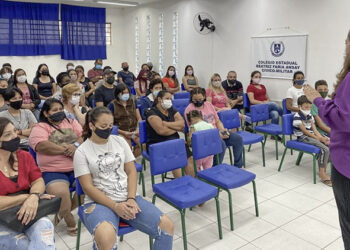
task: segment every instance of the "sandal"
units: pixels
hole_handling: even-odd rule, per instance
[[[71,236],[73,236],[73,237],[78,235],[78,230],[77,225],[73,227],[67,227],[67,234]]]
[[[332,181],[329,179],[325,179],[327,180],[321,180],[321,182],[330,187],[332,187]]]
[[[57,213],[54,218],[53,224],[55,227],[59,224],[62,219],[63,218],[60,218],[58,213]]]

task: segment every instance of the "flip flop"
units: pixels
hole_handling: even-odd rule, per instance
[[[74,227],[67,227],[67,234],[71,236],[73,236],[73,237],[78,235],[78,230],[77,225]]]
[[[332,181],[329,179],[325,179],[327,180],[321,180],[322,183],[330,187],[332,187]]]
[[[53,225],[56,226],[59,224],[62,219],[63,218],[60,218],[58,213],[57,213],[54,218]]]

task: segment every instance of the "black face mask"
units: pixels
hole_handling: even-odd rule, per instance
[[[102,129],[100,129],[96,127],[95,131],[94,131],[96,135],[103,139],[108,139],[111,134],[112,130],[112,128]]]
[[[49,75],[49,71],[47,70],[43,70],[41,74],[45,76],[48,76]]]
[[[0,95],[4,95],[6,92],[7,88],[0,88]]]
[[[234,85],[236,82],[236,80],[228,80],[229,84]]]
[[[1,147],[2,149],[10,152],[14,152],[19,148],[20,142],[20,138],[18,137],[15,138],[9,141],[2,141],[1,143]]]
[[[106,81],[108,84],[113,84],[115,82],[115,78],[113,75],[112,77],[108,77]]]
[[[60,122],[66,118],[66,116],[64,112],[65,111],[59,111],[61,112],[57,112],[49,116],[49,117],[51,121],[57,123],[55,122]]]
[[[201,101],[199,101],[193,102],[194,106],[196,107],[200,107],[204,104],[205,100]]]
[[[19,110],[21,107],[23,103],[23,100],[19,100],[19,101],[10,102],[10,107],[11,107],[16,110]]]
[[[124,67],[123,69],[124,71],[128,71],[129,69],[129,67]]]

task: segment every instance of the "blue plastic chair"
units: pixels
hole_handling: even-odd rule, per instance
[[[91,104],[92,108],[95,108],[96,107],[96,103],[95,99],[92,99]]]
[[[296,163],[297,167],[299,165],[302,157],[304,153],[309,154],[313,157],[313,180],[315,185],[316,183],[316,163],[317,157],[320,152],[320,150],[318,147],[295,140],[290,140],[285,143],[285,149],[279,166],[278,171],[280,171],[283,163],[286,152],[288,148],[291,149],[298,151],[299,153]],[[293,133],[293,120],[294,114],[287,114],[282,116],[282,120],[283,136],[292,135]]]
[[[271,124],[273,123],[266,124],[266,121],[270,120],[270,116],[269,111],[268,104],[259,104],[255,105],[250,106],[250,112],[251,116],[252,124],[255,122],[262,122],[265,124],[253,127],[254,132],[264,133],[264,146],[266,142],[267,135],[269,135],[273,136],[275,140],[276,160],[278,160],[278,136],[282,134],[282,128],[280,125],[276,124]]]
[[[244,114],[248,116],[250,116],[250,113],[248,111],[250,107],[250,103],[249,98],[246,92],[245,94],[244,92],[243,97],[243,102]]]
[[[286,103],[286,99],[283,99],[282,101],[283,115],[288,114],[292,113],[291,112],[291,111],[287,109]]]
[[[182,92],[175,93],[174,96],[173,94],[174,99],[190,99],[190,93],[186,91]]]
[[[219,238],[222,239],[222,233],[219,201],[218,196],[218,188],[215,187],[188,175],[184,176],[184,168],[187,164],[187,156],[185,146],[185,141],[182,139],[175,139],[153,144],[149,146],[151,176],[154,195],[153,196],[152,202],[155,203],[156,196],[175,208],[180,212],[182,225],[183,239],[184,249],[187,250],[187,239],[185,221],[185,213],[186,209],[199,205],[213,198],[216,200],[217,217],[219,234]],[[179,178],[169,181],[155,184],[155,180],[154,176],[162,174],[180,168],[181,168],[183,176]]]
[[[220,189],[225,190],[228,194],[229,202],[230,222],[231,230],[234,230],[232,200],[230,189],[237,188],[252,182],[253,186],[256,216],[259,216],[255,179],[256,175],[252,173],[234,166],[222,163],[214,167],[197,172],[196,160],[212,155],[216,156],[219,163],[219,154],[223,151],[218,128],[200,131],[192,133],[192,146],[193,154],[194,170],[198,178],[215,186]]]
[[[131,94],[135,96],[136,94],[135,88],[134,87],[130,87]]]
[[[183,83],[181,83],[181,89],[182,91],[186,91]]]
[[[139,136],[141,147],[142,149],[144,144],[145,145],[147,141],[147,137],[146,120],[145,122],[144,120],[139,122]],[[142,160],[141,164],[143,165],[144,170],[146,170],[146,161],[149,161],[149,155],[147,151],[143,149],[142,152]]]
[[[223,125],[226,129],[235,129],[239,130],[241,123],[239,116],[239,113],[237,109],[233,109],[231,110],[227,110],[219,112],[218,111],[218,115]],[[264,137],[261,135],[256,134],[244,131],[237,131],[237,134],[241,136],[243,141],[243,145],[250,145],[255,144],[261,142],[262,146],[263,166],[265,167],[265,163],[264,142]],[[243,164],[244,168],[246,166],[245,155],[245,149],[243,146]],[[231,147],[229,147],[230,159],[230,164],[233,165],[233,163]]]
[[[78,231],[76,243],[76,250],[79,250],[80,246],[81,225],[81,223],[82,221],[85,226],[85,221],[82,219],[84,218],[83,215],[84,214],[83,207],[81,203],[81,196],[84,195],[84,192],[79,182],[79,180],[80,179],[76,178],[76,192],[78,196],[78,206],[79,204],[78,211]],[[124,222],[120,222],[119,224],[118,233],[119,238],[120,236],[120,241],[123,241],[123,236],[134,231],[137,231],[133,227]],[[151,245],[150,248],[151,249],[152,249]]]
[[[184,114],[185,110],[189,104],[190,102],[189,98],[186,98],[182,99],[176,99],[172,100],[172,104],[173,108],[175,108],[184,118]]]

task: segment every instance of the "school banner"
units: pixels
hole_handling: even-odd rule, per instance
[[[306,74],[306,63],[307,41],[307,35],[293,35],[271,36],[266,36],[252,37],[252,57],[251,61],[252,65],[252,70],[258,70],[262,72],[262,77],[273,78],[292,79],[294,71],[302,71]]]

